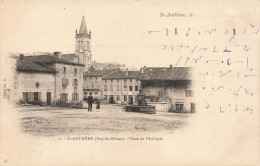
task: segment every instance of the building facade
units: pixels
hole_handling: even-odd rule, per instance
[[[104,80],[103,82],[102,77],[117,71],[119,70],[117,69],[103,70],[99,70],[91,69],[89,71],[85,72],[84,71],[83,78],[83,86],[84,100],[86,100],[89,95],[92,94],[92,95],[95,100],[99,100],[104,98],[104,91],[103,86]]]
[[[1,66],[1,72],[2,70],[1,77],[1,81],[2,89],[0,89],[1,95],[4,102],[9,103],[15,104],[18,100],[18,95],[17,91],[18,85],[17,74],[16,70],[17,66],[17,56],[10,54],[10,55],[4,58],[3,59]]]
[[[159,68],[145,67],[141,68],[139,78],[141,82],[142,94],[146,96],[146,101],[150,104],[157,104],[161,105],[170,103],[170,106],[167,107],[167,110],[174,112],[194,112],[195,110],[194,96],[192,76],[192,68],[184,67],[174,67],[170,66],[169,68]]]
[[[17,70],[18,94],[19,102],[22,103],[38,104],[47,105],[57,105],[61,103],[66,103],[79,102],[83,100],[83,77],[84,65],[82,64],[70,62],[59,58],[60,53],[56,52],[53,56],[48,55],[32,56],[26,56],[20,55],[17,61]]]
[[[120,71],[114,72],[105,76],[102,78],[103,82],[104,100],[108,101],[110,103],[130,104],[134,104],[138,101],[136,101],[137,96],[139,93],[140,86],[140,82],[138,79],[139,71],[130,71],[126,70],[124,71]]]

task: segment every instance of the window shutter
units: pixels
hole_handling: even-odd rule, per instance
[[[39,91],[38,96],[39,101],[42,101],[42,92],[40,92]]]
[[[28,96],[29,100],[29,101],[33,101],[34,99],[34,94],[31,92],[29,92],[28,94],[29,98]]]

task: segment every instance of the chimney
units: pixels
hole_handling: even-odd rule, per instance
[[[172,70],[172,65],[170,65],[170,70]]]
[[[19,54],[19,59],[22,60],[24,59],[24,54]]]
[[[54,52],[54,56],[58,58],[61,58],[61,52]]]
[[[128,74],[128,68],[126,68],[125,72],[125,76],[128,76],[129,72]]]

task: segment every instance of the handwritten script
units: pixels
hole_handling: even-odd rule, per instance
[[[158,50],[160,50],[163,56],[173,57],[173,65],[176,67],[194,67],[196,71],[194,75],[194,79],[197,80],[196,98],[200,98],[199,102],[206,111],[212,110],[224,114],[230,112],[240,112],[246,114],[253,114],[257,109],[255,102],[257,102],[257,84],[258,72],[256,59],[259,54],[258,46],[259,42],[259,28],[253,23],[249,23],[242,25],[237,25],[233,27],[227,24],[227,27],[219,26],[206,28],[203,25],[203,29],[198,27],[183,27],[179,28],[178,26],[164,27],[157,29],[151,29],[147,31],[147,37],[156,44],[154,47]]]

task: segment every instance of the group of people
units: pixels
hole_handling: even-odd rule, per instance
[[[88,98],[87,97],[88,107],[88,111],[92,111],[92,104],[94,103],[94,99],[92,95],[92,94],[91,92]],[[100,109],[100,102],[97,102],[97,109]]]

